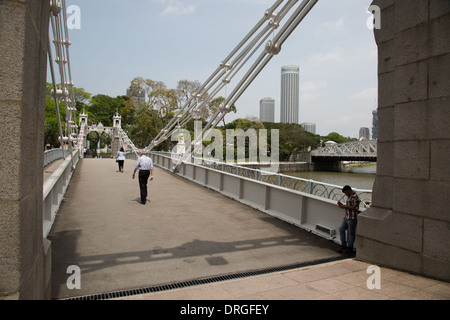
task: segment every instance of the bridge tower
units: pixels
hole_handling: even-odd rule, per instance
[[[113,117],[113,136],[111,150],[112,148],[112,157],[114,158],[117,154],[121,146],[120,145],[120,132],[119,132],[121,128],[121,117],[117,112]]]
[[[79,115],[79,124],[80,128],[82,127],[86,127],[88,122],[88,115],[83,112],[83,113]]]
[[[450,172],[449,168],[450,144],[450,115],[449,111],[450,95],[450,44],[448,31],[450,24],[450,1],[410,1],[376,0],[372,2],[381,10],[381,29],[374,29],[379,55],[378,75],[379,81],[378,115],[379,127],[377,149],[377,174],[373,191],[373,206],[360,215],[357,230],[357,257],[366,261],[450,282],[450,213],[448,201],[450,197]]]
[[[87,133],[86,135],[88,124],[88,115],[83,112],[79,116],[79,121],[80,133],[82,132],[84,133],[83,137],[82,146],[80,146],[80,149],[88,147],[87,146]]]
[[[0,168],[0,180],[2,184],[0,201],[0,299],[41,299],[50,298],[51,282],[51,242],[44,237],[43,230],[43,160],[45,105],[47,62],[47,49],[49,33],[50,0],[24,0],[20,1],[0,1],[0,89],[0,136],[0,149],[6,151],[2,156]]]

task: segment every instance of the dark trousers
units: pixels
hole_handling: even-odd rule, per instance
[[[124,160],[117,160],[119,168],[119,171],[123,171],[124,164]]]
[[[141,201],[142,203],[146,203],[147,195],[147,185],[150,174],[150,171],[148,170],[140,170],[139,173],[139,181],[140,191]]]
[[[355,219],[348,220],[344,219],[339,229],[340,234],[341,244],[344,247],[353,248],[356,237],[356,232],[357,220]],[[346,232],[348,229],[348,243],[347,241]]]

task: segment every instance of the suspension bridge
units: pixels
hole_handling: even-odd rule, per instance
[[[135,286],[162,281],[182,280],[188,275],[193,278],[213,274],[280,265],[291,265],[296,261],[309,262],[339,258],[329,244],[320,243],[320,238],[334,240],[342,214],[336,205],[336,197],[342,200],[342,194],[314,186],[312,181],[303,182],[280,176],[268,176],[255,172],[252,179],[250,169],[236,167],[231,171],[229,166],[217,163],[213,168],[210,162],[198,165],[190,161],[193,148],[200,142],[196,140],[186,147],[184,161],[176,162],[172,156],[152,153],[160,181],[153,194],[150,211],[133,207],[135,191],[122,175],[113,178],[112,160],[88,159],[81,162],[88,132],[106,132],[112,136],[112,151],[114,155],[121,146],[130,151],[126,157],[133,159],[142,151],[149,153],[162,142],[174,136],[189,121],[197,119],[223,89],[231,92],[210,118],[197,139],[207,136],[231,110],[233,105],[272,58],[279,53],[284,42],[315,5],[318,0],[292,1],[277,0],[243,39],[219,64],[217,68],[150,144],[142,150],[136,147],[122,128],[120,114],[113,115],[113,127],[88,125],[88,116],[83,112],[77,117],[74,105],[74,83],[70,72],[69,36],[65,22],[65,1],[51,0],[51,21],[54,48],[48,47],[53,87],[52,92],[58,116],[60,108],[65,108],[66,119],[58,119],[61,148],[68,153],[62,153],[63,163],[46,181],[44,204],[44,234],[52,240],[56,257],[54,293],[59,297],[70,295],[64,284],[62,271],[69,260],[81,267],[88,285],[83,293],[92,293],[98,287],[105,291],[130,286],[134,280]],[[239,229],[258,222],[244,222],[246,210],[262,212],[281,221],[262,227],[265,236],[253,234],[250,239],[240,239],[245,232]],[[140,249],[120,248],[122,254],[108,254],[110,244],[135,244],[141,242],[150,243]],[[198,184],[227,197],[214,200],[204,200],[209,192],[186,185],[185,181]],[[104,281],[119,271],[132,275],[108,286]],[[217,225],[221,229],[228,224],[223,237],[210,221],[217,221],[221,215],[225,220]],[[141,235],[135,224],[125,225],[134,220],[146,228]],[[181,181],[169,176],[163,169],[167,169],[186,180]],[[236,200],[244,206],[235,209],[228,198]],[[309,245],[310,232],[320,236]],[[150,219],[148,226],[139,215],[140,211]],[[205,257],[208,267],[203,263],[194,263],[200,256]],[[186,238],[181,236],[183,227],[191,229]],[[62,226],[53,226],[58,212]],[[244,252],[256,258],[239,258]],[[148,269],[153,269],[154,280],[149,278]],[[307,231],[298,235],[294,226]],[[93,238],[79,237],[84,233],[93,234]],[[145,280],[138,280],[137,273],[143,273]],[[88,181],[80,178],[80,174],[91,177]],[[107,232],[99,232],[100,225],[106,227]],[[66,191],[71,178],[72,190]],[[125,237],[139,237],[129,242]],[[156,238],[153,230],[161,229]],[[262,252],[269,247],[276,251]],[[217,208],[232,208],[225,212]],[[290,231],[280,234],[277,229]],[[67,248],[72,248],[71,254],[67,255]],[[309,250],[298,250],[305,245]],[[186,270],[202,271],[197,274]],[[93,251],[88,248],[94,242]],[[81,229],[74,234],[71,230]],[[166,110],[159,110],[162,116]]]
[[[4,182],[1,200],[0,292],[3,299],[49,299],[52,285],[57,285],[56,294],[73,286],[68,281],[78,277],[91,293],[127,288],[130,294],[143,291],[130,289],[147,285],[155,269],[159,271],[152,282],[180,279],[189,272],[195,278],[143,288],[151,291],[251,275],[260,274],[294,267],[288,259],[295,257],[308,264],[319,256],[326,259],[337,257],[329,247],[343,214],[333,199],[324,199],[315,194],[285,187],[283,178],[219,164],[201,165],[194,162],[181,162],[174,173],[172,156],[154,153],[157,174],[150,203],[157,204],[154,208],[137,204],[137,186],[127,174],[114,171],[115,163],[110,159],[79,159],[86,131],[91,130],[78,119],[73,103],[73,81],[70,70],[69,40],[65,22],[65,0],[59,0],[2,1],[0,7],[2,88],[0,103],[4,153],[0,167],[0,174]],[[448,66],[447,28],[450,9],[447,1],[421,2],[406,6],[396,1],[373,1],[379,16],[390,16],[375,33],[379,51],[380,108],[384,140],[378,145],[383,164],[377,177],[374,205],[358,217],[358,259],[433,278],[428,279],[383,268],[381,296],[367,291],[366,282],[356,283],[366,267],[346,277],[339,271],[356,266],[349,264],[304,270],[285,276],[249,278],[249,282],[227,282],[228,287],[213,286],[224,293],[234,285],[239,288],[255,285],[273,290],[281,281],[287,291],[277,296],[290,299],[319,292],[331,293],[335,287],[346,286],[348,290],[341,297],[348,299],[349,290],[359,297],[405,298],[405,291],[416,297],[448,299],[448,284],[434,280],[448,281],[448,208],[441,200],[446,194],[449,179],[444,160],[448,158],[448,133],[438,125],[447,121],[448,116],[444,111],[448,92],[443,71]],[[175,131],[200,108],[208,108],[208,100],[220,86],[231,87],[231,94],[216,112],[207,131],[227,112],[272,56],[278,53],[283,42],[312,8],[316,1],[287,1],[277,0],[255,27],[219,66],[195,97],[178,113],[176,118],[146,150],[150,150]],[[44,184],[42,156],[44,101],[47,65],[51,70],[55,103],[58,113],[64,107],[66,118],[58,120],[62,155],[61,164],[54,170],[47,167]],[[68,274],[77,264],[81,274]],[[205,197],[214,205],[213,210],[205,205]],[[118,143],[122,134],[116,127]],[[403,292],[393,295],[394,287]],[[52,38],[49,42],[49,18]],[[333,275],[323,279],[324,272]],[[227,274],[217,276],[219,270]]]

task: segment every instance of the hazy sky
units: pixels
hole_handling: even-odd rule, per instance
[[[75,85],[93,94],[105,94],[111,96],[124,95],[133,78],[141,77],[164,82],[168,88],[176,88],[178,80],[205,81],[221,62],[261,18],[266,10],[274,4],[274,0],[66,0],[67,7],[74,4],[80,8],[80,28],[70,30],[70,56],[72,75]],[[371,16],[367,10],[372,0],[320,0],[284,44],[281,52],[273,58],[236,104],[238,113],[227,115],[226,122],[240,117],[259,116],[259,101],[265,97],[275,98],[275,121],[280,120],[280,100],[281,66],[293,64],[300,66],[300,99],[299,122],[314,122],[317,126],[317,133],[323,135],[335,131],[347,136],[357,137],[360,127],[372,127],[372,110],[376,109],[377,89],[377,50],[372,30],[367,27],[367,21]]]

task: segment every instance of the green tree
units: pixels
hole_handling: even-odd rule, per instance
[[[130,98],[126,97],[128,99],[124,99],[124,105],[119,109],[119,113],[121,117],[122,128],[126,128],[134,124],[135,118],[136,109],[133,104],[133,102]]]
[[[159,132],[163,127],[163,122],[156,110],[151,110],[146,107],[141,106],[136,112],[135,120],[128,130],[128,133],[130,138],[138,148],[144,147],[148,146],[153,139],[157,136]]]
[[[178,100],[177,91],[174,89],[167,89],[166,85],[161,81],[155,81],[150,79],[146,79],[139,77],[132,79],[129,89],[136,91],[140,89],[144,91],[148,100],[146,104],[148,109],[158,110],[165,109],[168,113],[178,108]]]
[[[198,81],[181,80],[179,81],[178,82],[177,87],[175,93],[177,97],[178,102],[178,106],[181,107],[185,105],[193,96],[195,94],[198,92],[202,84]]]
[[[60,136],[57,111],[53,94],[53,90],[54,88],[52,83],[47,83],[46,88],[45,120],[44,139],[44,146],[56,147],[60,147],[59,136]],[[83,88],[73,88],[74,94],[74,103],[77,110],[77,115],[81,112],[89,98],[90,98],[91,94],[86,92]],[[64,135],[66,123],[65,114],[65,105],[58,101],[60,119],[61,123],[62,130],[62,134]],[[57,85],[57,90],[62,86]]]
[[[58,148],[60,145],[58,138],[60,135],[59,128],[59,124],[57,116],[57,112],[54,100],[47,94],[45,107],[44,140],[44,146],[52,148]],[[65,128],[65,124],[64,119],[65,111],[60,111],[60,117],[63,131]]]
[[[88,120],[90,124],[101,123],[105,126],[112,126],[112,119],[115,113],[122,109],[125,105],[125,100],[129,98],[123,96],[119,96],[115,98],[101,94],[93,96],[90,100],[90,105],[87,107],[88,111]]]
[[[304,130],[300,125],[296,124],[279,123],[263,122],[265,128],[270,132],[271,129],[279,129],[279,153],[280,161],[289,161],[290,157],[295,153],[308,150],[309,148],[314,149],[319,145],[320,141],[320,137]],[[271,144],[271,135],[268,139],[269,146]]]
[[[208,109],[209,113],[207,114],[208,118],[214,114],[225,100],[225,98],[221,96],[219,96],[219,97],[210,102],[209,105]],[[238,112],[237,111],[237,109],[235,105],[232,105],[231,107],[231,111],[234,113]],[[225,120],[225,116],[222,120],[223,122],[223,126],[226,126]]]
[[[329,141],[333,141],[339,144],[339,143],[343,143],[347,142],[347,139],[338,133],[336,132],[331,132],[326,136],[322,137],[322,141],[325,142]]]
[[[74,87],[73,90],[74,94],[74,98],[75,106],[78,112],[79,113],[83,112],[83,110],[86,106],[88,102],[92,95],[92,94],[85,91],[84,88],[78,88]]]

